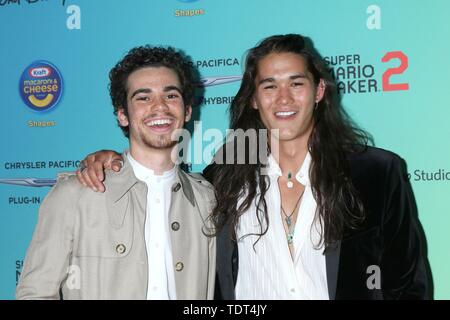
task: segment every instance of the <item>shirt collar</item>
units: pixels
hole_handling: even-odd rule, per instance
[[[146,167],[137,161],[131,156],[130,152],[126,152],[126,155],[133,169],[136,178],[142,181],[155,181],[159,179],[158,181],[168,181],[173,179],[175,175],[176,171],[176,166],[169,170],[162,173],[162,175],[156,175],[154,170]]]
[[[301,167],[298,171],[295,176],[296,180],[303,185],[310,185],[309,172],[311,161],[311,157],[309,152],[308,151]],[[271,153],[268,158],[267,170],[267,174],[270,176],[274,176],[278,177],[283,175],[282,174],[281,168]]]

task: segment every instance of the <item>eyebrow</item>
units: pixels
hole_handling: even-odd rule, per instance
[[[153,91],[152,89],[148,88],[139,88],[133,92],[130,98],[131,99],[138,94],[143,93],[152,93]],[[181,89],[174,85],[172,85],[164,87],[163,91],[165,92],[169,92],[174,90],[178,92],[181,96],[182,94],[182,93]]]
[[[305,78],[306,80],[307,76],[306,75],[302,73],[299,73],[289,76],[290,81],[291,80],[296,80],[294,79]],[[271,77],[263,79],[258,82],[258,85],[260,85],[264,83],[268,82],[270,83],[275,82],[275,78]]]
[[[173,90],[177,91],[181,96],[183,94],[181,89],[178,87],[174,85],[170,85],[172,86],[166,86],[163,90],[164,92],[168,92]]]
[[[145,88],[142,88],[135,90],[132,95],[131,94],[130,100],[135,96],[138,94],[143,93],[151,93],[152,91],[151,89]]]

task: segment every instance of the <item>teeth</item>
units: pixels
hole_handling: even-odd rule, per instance
[[[162,125],[166,124],[170,124],[173,122],[169,119],[160,119],[156,120],[153,120],[149,122],[147,122],[147,126]]]
[[[276,112],[275,114],[278,116],[290,116],[295,114],[297,112],[293,112],[294,111],[290,112]]]

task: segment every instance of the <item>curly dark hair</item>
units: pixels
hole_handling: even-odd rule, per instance
[[[146,67],[166,67],[174,71],[178,76],[181,86],[183,100],[185,105],[193,105],[195,94],[195,88],[198,82],[198,76],[193,67],[192,60],[181,51],[171,47],[158,47],[148,45],[132,48],[110,71],[109,76],[110,82],[109,89],[112,102],[114,109],[114,115],[117,116],[118,110],[123,108],[126,116],[128,115],[127,108],[127,81],[130,74],[139,69]],[[123,127],[119,125],[127,138],[129,135],[129,127]]]
[[[356,228],[364,219],[364,209],[356,191],[351,182],[347,158],[349,153],[362,151],[372,140],[368,134],[354,125],[344,111],[337,95],[336,85],[329,70],[309,39],[297,34],[271,36],[249,51],[240,88],[230,107],[230,125],[232,129],[266,129],[257,110],[251,107],[256,88],[255,81],[258,71],[258,62],[271,53],[294,53],[303,57],[316,85],[322,80],[325,84],[325,95],[313,113],[314,126],[308,142],[308,146],[312,161],[309,174],[314,197],[317,203],[316,220],[324,225],[324,232],[321,236],[320,246],[327,246],[340,239],[345,228]],[[260,237],[267,232],[268,224],[267,204],[264,197],[269,187],[268,177],[259,174],[264,166],[259,159],[257,164],[212,164],[204,170],[205,177],[212,182],[216,189],[217,204],[211,216],[219,229],[227,222],[231,223],[232,238],[235,239],[235,230],[240,216],[249,209],[255,198],[259,199],[254,213],[260,224]],[[259,211],[267,222],[265,230],[262,228]],[[271,153],[268,144],[263,152]],[[238,200],[242,198],[242,203],[237,207]],[[256,148],[260,145],[258,140]],[[255,154],[260,154],[259,149]]]

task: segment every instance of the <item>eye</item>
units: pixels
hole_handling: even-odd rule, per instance
[[[167,99],[176,99],[180,97],[180,95],[176,93],[171,93],[167,95]]]
[[[305,84],[302,82],[293,82],[291,85],[291,86],[296,87],[302,86]]]
[[[136,99],[136,100],[141,101],[148,101],[151,99],[147,96],[138,96]]]
[[[276,89],[276,86],[274,85],[267,85],[262,88],[265,90]]]

